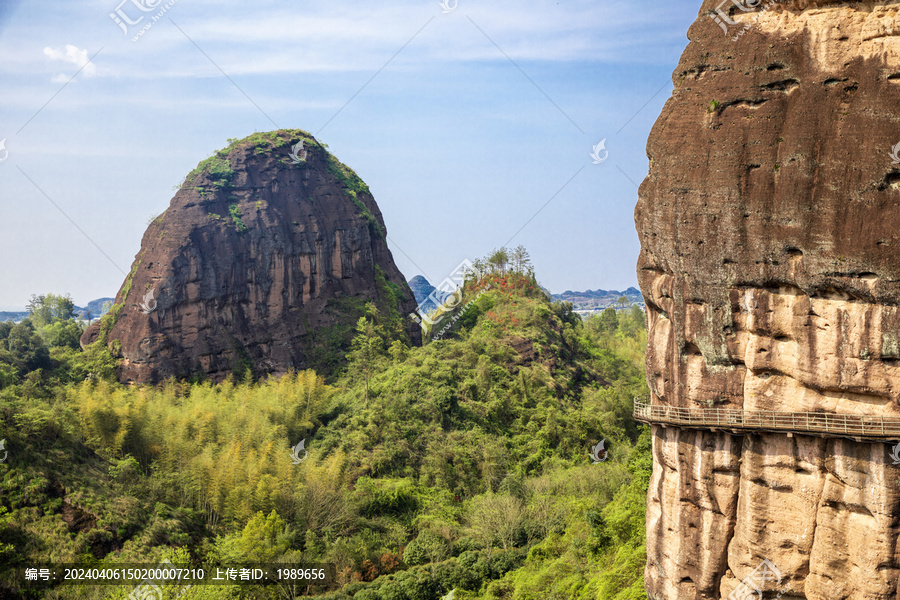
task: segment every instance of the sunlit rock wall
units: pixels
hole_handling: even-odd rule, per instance
[[[900,165],[890,154],[900,139],[900,3],[751,1],[741,8],[732,2],[704,2],[673,80],[675,88],[648,140],[650,174],[642,184],[635,216],[642,247],[637,274],[648,308],[647,376],[653,403],[695,408],[718,407],[900,417]],[[648,593],[656,599],[725,598],[767,558],[781,575],[759,586],[767,597],[826,599],[897,598],[900,467],[893,465],[888,444],[770,434],[737,436],[654,426],[654,472],[648,500]]]

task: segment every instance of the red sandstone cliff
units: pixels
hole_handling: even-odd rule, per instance
[[[715,407],[898,416],[900,410],[900,168],[888,154],[900,140],[900,4],[888,2],[744,2],[743,6],[707,0],[688,34],[690,41],[673,76],[675,88],[648,140],[650,174],[641,186],[635,217],[642,248],[637,272],[648,309],[647,375],[654,404],[696,408]],[[763,586],[765,597],[828,599],[896,599],[900,561],[900,469],[891,463],[888,445],[770,433],[741,436],[654,426],[654,470],[648,499],[646,584],[650,596],[659,599],[725,598],[767,558],[784,576]],[[714,13],[721,6],[728,19]]]
[[[388,248],[383,218],[367,186],[307,133],[293,130],[251,135],[201,163],[187,178],[166,211],[147,228],[131,272],[119,291],[109,317],[91,327],[82,338],[83,345],[103,338],[122,359],[119,377],[124,381],[149,382],[172,376],[204,375],[217,381],[230,372],[277,373],[311,366],[326,371],[333,368],[365,301],[375,302],[384,313],[408,314],[415,309],[415,301]],[[419,328],[410,322],[406,333],[415,344],[420,342]]]

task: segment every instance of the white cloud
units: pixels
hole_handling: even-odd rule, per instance
[[[459,10],[444,16],[437,0],[424,5],[399,0],[388,4],[365,2],[354,7],[314,1],[302,10],[262,0],[266,10],[211,11],[200,19],[193,15],[176,18],[179,26],[154,28],[154,55],[166,54],[167,61],[147,63],[145,47],[129,56],[129,68],[118,69],[118,75],[133,77],[219,77],[218,68],[205,60],[198,60],[194,42],[230,75],[267,75],[312,72],[375,71],[403,47],[391,64],[393,68],[430,66],[436,62],[472,62],[518,60],[654,64],[669,46],[683,46],[683,34],[665,29],[674,7],[649,12],[635,11],[629,0],[610,0],[599,6],[590,0],[580,0],[562,5],[546,1],[525,10],[514,0],[497,0],[498,4],[473,6],[468,0],[460,0]]]
[[[43,53],[50,61],[62,61],[74,65],[80,69],[82,74],[87,77],[91,77],[97,75],[97,69],[95,63],[89,62],[87,49],[79,49],[76,45],[67,44],[64,51],[61,49],[55,49],[48,46],[44,48]],[[64,82],[68,81],[72,75],[57,74],[52,77],[51,81],[55,83]]]

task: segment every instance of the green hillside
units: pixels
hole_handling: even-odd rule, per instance
[[[20,589],[18,571],[44,560],[97,564],[157,563],[166,558],[177,564],[299,561],[334,564],[335,579],[320,587],[192,587],[181,598],[281,598],[304,597],[405,600],[453,598],[568,599],[643,598],[644,508],[650,469],[649,435],[631,419],[633,398],[646,393],[643,373],[644,317],[641,309],[611,310],[583,322],[567,303],[550,303],[525,263],[517,269],[481,260],[486,276],[470,281],[421,349],[395,339],[399,315],[383,315],[371,304],[358,323],[345,369],[327,382],[311,370],[262,381],[170,382],[157,386],[127,387],[113,381],[111,358],[99,347],[81,351],[69,342],[67,314],[36,316],[14,326],[0,324],[0,435],[9,457],[0,465],[0,563],[15,570],[0,575],[0,597],[126,598],[132,587],[59,587],[41,590]],[[604,438],[610,458],[595,464],[589,451]],[[305,439],[306,459],[294,465],[290,449]]]

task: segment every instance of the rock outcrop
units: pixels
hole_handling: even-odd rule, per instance
[[[675,88],[648,140],[650,174],[641,186],[635,220],[642,246],[637,273],[648,311],[647,377],[653,404],[686,407],[900,416],[900,164],[900,45],[900,4],[887,2],[737,1],[706,0],[688,35],[690,40],[673,77]],[[896,599],[900,566],[900,468],[893,464],[888,444],[771,433],[737,436],[722,432],[654,426],[654,468],[648,499],[646,585],[652,599],[740,598],[757,589],[766,597],[825,599]],[[765,559],[779,571],[762,584],[753,572]]]
[[[251,135],[206,159],[188,176],[165,213],[152,222],[144,234],[140,250],[108,316],[84,332],[82,344],[104,340],[121,359],[119,375],[122,381],[151,382],[170,377],[201,375],[217,381],[231,372],[261,374],[313,367],[325,372],[335,368],[366,302],[374,302],[383,314],[403,319],[417,305],[388,248],[383,218],[367,186],[309,134],[296,129]],[[421,340],[418,326],[408,320],[404,334],[415,344]]]

